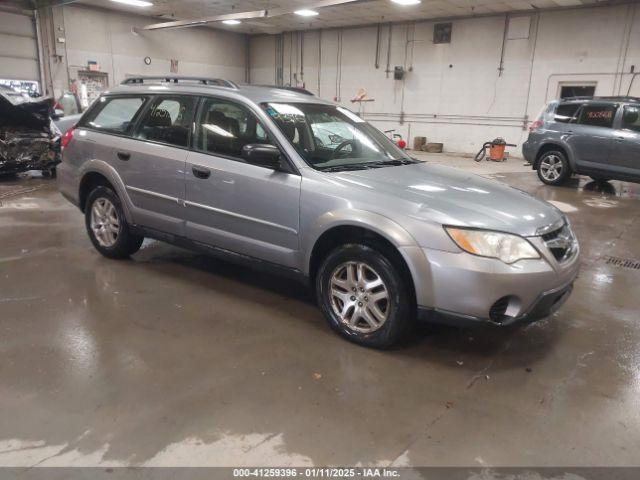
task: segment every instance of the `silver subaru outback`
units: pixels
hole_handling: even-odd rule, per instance
[[[417,317],[452,324],[507,324],[546,317],[567,299],[578,271],[580,249],[566,217],[554,207],[519,190],[463,172],[412,159],[383,134],[352,112],[297,89],[236,85],[226,80],[176,77],[166,78],[134,77],[101,96],[62,140],[63,160],[58,169],[59,188],[63,195],[84,212],[88,234],[97,251],[110,258],[125,258],[137,251],[146,236],[310,281],[329,326],[348,339],[371,347],[386,348],[407,335]]]

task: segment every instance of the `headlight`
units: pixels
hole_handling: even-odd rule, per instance
[[[541,257],[536,249],[525,239],[520,236],[498,232],[457,228],[449,227],[445,227],[445,229],[454,242],[464,251],[480,256],[500,259],[508,265],[523,259],[536,259]]]

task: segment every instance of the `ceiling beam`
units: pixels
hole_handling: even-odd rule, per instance
[[[208,23],[219,22],[226,20],[245,20],[250,19],[263,18],[267,16],[267,10],[259,10],[257,11],[241,12],[235,13],[212,16],[199,19],[183,20],[173,21],[147,25],[140,30],[146,30],[146,31],[163,29],[178,28],[183,28],[203,25]]]
[[[327,7],[351,3],[362,2],[362,0],[319,0],[319,1],[297,6],[293,9],[289,8],[277,8],[269,10],[263,10],[225,14],[188,20],[179,20],[148,25],[138,30],[148,31],[161,29],[180,28],[184,28],[205,25],[211,23],[221,22],[225,20],[245,20],[261,18],[269,18],[293,13],[298,10],[303,9],[311,9]]]
[[[80,0],[36,0],[35,2],[38,8],[56,7],[78,2]]]

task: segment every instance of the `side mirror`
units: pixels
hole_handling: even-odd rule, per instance
[[[266,144],[247,144],[242,149],[241,155],[243,159],[252,164],[276,170],[281,170],[281,153],[277,146]]]
[[[51,116],[53,120],[57,120],[65,116],[65,114],[64,110],[60,109],[54,109],[53,115]]]

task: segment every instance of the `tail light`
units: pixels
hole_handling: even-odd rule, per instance
[[[63,150],[69,145],[73,138],[74,137],[75,127],[71,127],[62,135],[60,143],[61,149],[62,150]]]
[[[543,120],[539,119],[538,119],[531,123],[531,124],[529,127],[529,131],[532,132],[537,130],[543,127],[544,123]]]

